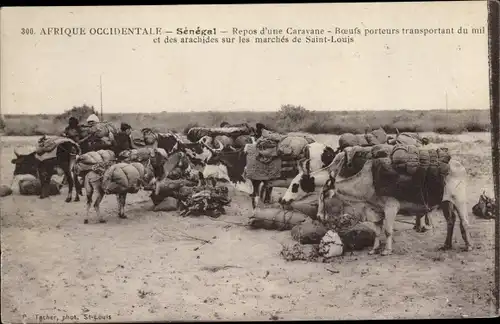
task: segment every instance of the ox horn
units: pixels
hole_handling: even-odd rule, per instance
[[[21,156],[20,155],[17,148],[14,148],[14,153],[16,156],[17,157]]]
[[[221,151],[224,147],[224,146],[221,141],[217,139],[216,141],[218,144],[218,148],[214,150],[218,151]]]

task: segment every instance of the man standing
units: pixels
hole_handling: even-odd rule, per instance
[[[122,123],[120,127],[120,132],[116,135],[114,141],[115,139],[114,147],[115,155],[118,156],[122,151],[129,150],[133,149],[134,147],[131,136],[132,128],[129,124],[125,123]]]
[[[64,130],[64,131],[62,135],[71,139],[77,143],[79,143],[79,142],[81,138],[81,129],[79,125],[79,120],[74,117],[70,117],[69,120],[68,125]]]

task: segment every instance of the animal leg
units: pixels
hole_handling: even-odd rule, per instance
[[[393,200],[388,203],[387,202],[384,211],[385,216],[384,221],[384,230],[386,238],[386,244],[384,249],[381,254],[384,256],[392,254],[393,236],[394,228],[394,224],[399,208],[399,203]]]
[[[43,199],[48,197],[50,188],[49,189],[50,181],[50,173],[44,168],[39,168],[38,173],[39,175],[40,187],[41,192],[40,193],[40,199]]]
[[[374,244],[372,248],[369,252],[369,255],[373,255],[373,254],[377,253],[380,248],[380,237],[382,233],[382,229],[383,221],[382,219],[381,221],[374,223],[375,227],[375,237]]]
[[[86,189],[86,195],[87,199],[86,206],[86,216],[84,220],[84,224],[88,224],[89,217],[91,204],[92,203],[93,189],[93,188],[88,180],[84,182],[84,185]]]
[[[254,180],[252,180],[253,191],[251,195],[250,196],[252,200],[252,208],[255,210],[257,207],[259,203],[259,191],[260,181]]]
[[[126,219],[127,218],[124,212],[124,209],[126,201],[126,193],[124,194],[118,194],[117,197],[119,210],[118,217],[124,219]]]
[[[417,232],[422,232],[421,220],[422,216],[423,215],[418,214],[416,217],[416,223],[414,227],[412,228]]]
[[[463,240],[464,240],[465,244],[465,251],[471,251],[473,248],[473,244],[470,236],[468,219],[468,215],[467,206],[465,202],[461,204],[455,204],[455,211],[460,219],[460,228]]]
[[[65,200],[65,202],[71,202],[72,200],[72,196],[74,184],[73,178],[70,170],[66,167],[63,168],[64,172],[64,175],[68,182],[68,189],[67,196]],[[79,201],[79,198],[78,193],[75,189],[76,192],[75,201]]]
[[[452,248],[452,239],[456,217],[456,213],[454,212],[452,203],[448,201],[446,201],[442,203],[442,211],[447,223],[447,232],[445,241],[444,246],[438,249],[440,250],[448,250]]]
[[[434,228],[433,222],[431,217],[430,217],[429,213],[426,213],[425,216],[425,225],[422,229],[424,232],[428,230],[433,230]]]
[[[265,203],[271,203],[271,200],[273,187],[270,187],[268,183],[266,183],[263,189],[264,191],[264,196],[263,198]]]
[[[102,201],[104,197],[104,192],[100,186],[99,186],[98,190],[97,188],[98,195],[95,201],[94,206],[97,216],[99,223],[106,223],[106,220],[104,220],[101,214],[100,209],[100,204]]]

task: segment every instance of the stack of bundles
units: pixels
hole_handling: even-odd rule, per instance
[[[122,163],[113,164],[105,170],[102,179],[102,187],[106,195],[107,194],[136,193],[145,185],[147,185],[153,177],[152,172],[142,164],[137,162],[129,163],[120,162]]]
[[[479,199],[478,203],[475,204],[472,209],[474,215],[475,215],[481,218],[488,219],[493,219],[496,217],[497,207],[494,200],[486,195],[484,191],[480,196]]]
[[[292,238],[296,241],[302,244],[319,244],[324,235],[329,231],[320,221],[309,219],[307,219],[304,223],[294,226],[291,231]]]
[[[444,178],[449,174],[451,156],[446,148],[430,149],[422,149],[412,145],[398,145],[394,146],[389,156],[374,154],[372,172],[376,193],[379,195],[387,195],[418,204],[423,204],[429,206],[435,205],[441,202],[444,190]]]
[[[280,208],[274,208],[270,207],[263,209],[257,209],[254,214],[249,219],[249,226],[253,228],[272,230],[276,230],[283,231],[292,229],[296,225],[303,223],[308,217],[308,216],[298,211],[294,210],[287,210]]]
[[[250,135],[254,132],[247,124],[246,126],[232,127],[220,127],[216,128],[196,127],[190,128],[187,135],[187,139],[192,142],[196,142],[200,140],[204,136],[214,137],[218,136],[223,135],[233,138],[243,135]]]
[[[245,173],[247,178],[253,180],[268,180],[279,179],[281,176],[281,172],[282,160],[279,158],[275,158],[266,163],[259,159],[259,151],[256,144],[249,144],[247,147],[247,160],[246,169]]]
[[[87,171],[91,171],[94,165],[99,164],[115,161],[115,153],[111,150],[100,150],[98,151],[91,151],[81,155],[77,157],[76,162],[74,167],[74,171],[79,175]]]
[[[182,211],[180,216],[197,215],[206,215],[214,217],[217,217],[224,212],[224,207],[230,204],[231,200],[229,197],[227,187],[221,187],[202,186],[198,187],[194,187],[191,191],[193,193],[179,198],[179,205]]]
[[[297,159],[301,156],[306,145],[314,142],[314,140],[309,137],[297,136],[287,136],[279,142],[278,147],[278,154],[285,156],[289,156]]]
[[[339,139],[339,148],[342,149],[352,146],[371,146],[379,144],[383,144],[387,142],[387,135],[385,131],[381,128],[380,128],[368,133],[364,134],[360,134],[346,133],[342,134]]]

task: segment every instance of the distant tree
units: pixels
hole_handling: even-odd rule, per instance
[[[92,114],[94,114],[99,115],[97,110],[92,106],[88,106],[85,104],[81,105],[83,106],[74,106],[74,107],[55,117],[55,120],[59,122],[64,121],[62,122],[67,122],[67,121],[70,117],[74,117],[76,118],[81,122],[83,122],[86,118]]]
[[[0,117],[0,130],[2,131],[4,130],[6,125],[5,126],[5,121],[3,117]]]

